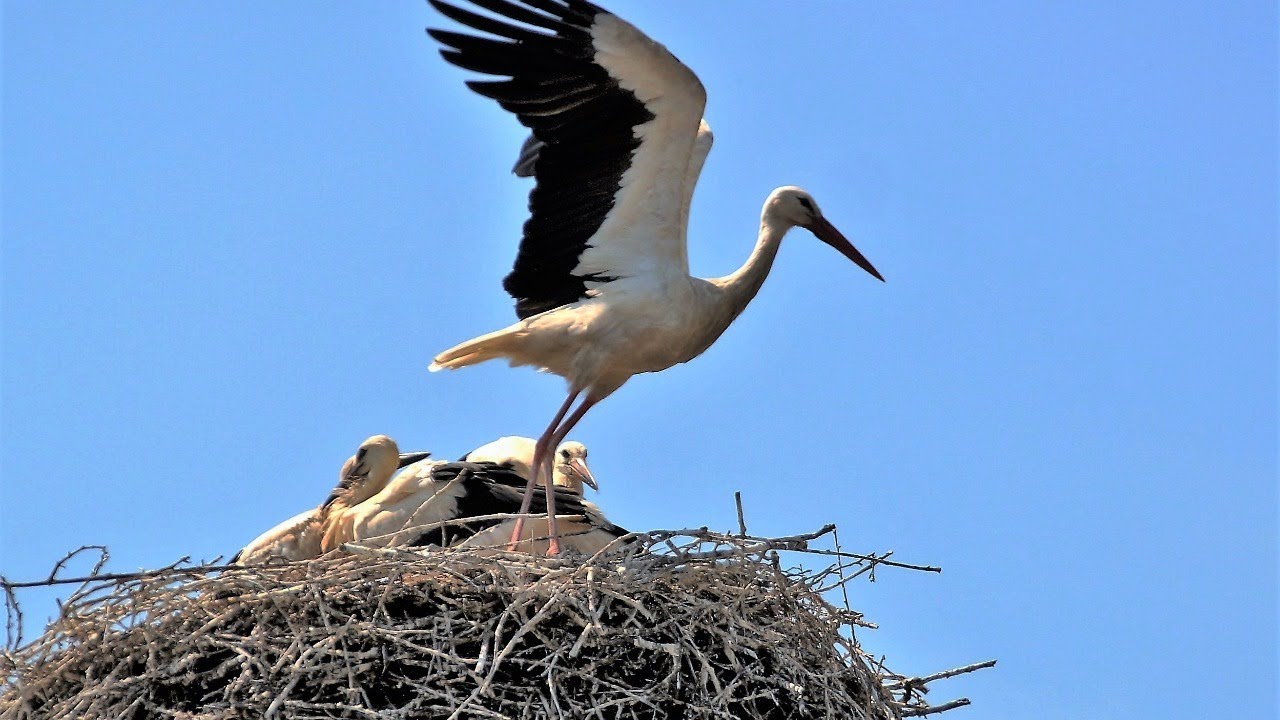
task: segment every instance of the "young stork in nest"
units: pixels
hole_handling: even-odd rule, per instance
[[[398,467],[403,467],[429,457],[429,453],[419,452],[400,454],[395,442],[385,435],[376,435],[365,440],[354,454],[345,461],[340,471],[338,484],[324,503],[280,523],[253,540],[231,559],[232,564],[247,565],[260,564],[274,558],[290,561],[312,559],[322,554],[322,542],[328,522],[345,508],[378,493]],[[385,472],[383,456],[388,454],[396,459],[389,472]]]
[[[477,34],[432,29],[427,32],[444,46],[441,55],[450,63],[492,78],[466,82],[472,90],[497,102],[531,130],[515,171],[536,178],[517,258],[503,286],[514,299],[518,322],[443,351],[434,358],[431,370],[456,369],[499,358],[558,374],[568,381],[568,396],[537,442],[522,512],[528,510],[533,488],[546,473],[549,454],[589,410],[637,374],[660,371],[695,358],[717,340],[759,291],[789,230],[804,227],[879,280],[882,275],[824,216],[813,196],[796,186],[776,188],[764,202],[756,244],[744,266],[723,277],[704,279],[689,274],[686,234],[691,197],[713,139],[702,117],[707,95],[697,76],[666,49],[626,21],[585,0],[471,0],[489,16],[440,0],[429,0],[438,11]],[[548,496],[549,555],[558,552],[554,494]],[[518,541],[524,521],[514,523],[512,541]]]
[[[533,459],[536,452],[536,442],[531,438],[520,436],[505,436],[473,450],[463,457],[461,461],[474,462],[489,462],[511,470],[527,480],[531,476]],[[588,450],[581,442],[567,441],[559,445],[554,455],[552,471],[553,486],[568,490],[581,497],[584,493],[584,484],[598,491],[598,486],[587,464]]]
[[[596,505],[583,499],[584,485],[599,489],[586,464],[587,449],[581,442],[569,441],[561,444],[553,454],[551,474],[557,512],[562,515],[581,515],[582,519],[563,522],[557,530],[560,548],[590,556],[626,533],[626,530],[608,521]],[[475,462],[487,462],[512,471],[520,480],[507,479],[500,493],[515,509],[506,512],[517,512],[516,497],[511,491],[526,483],[531,474],[536,442],[528,437],[511,436],[502,438],[472,451],[463,459]],[[496,547],[505,545],[530,553],[547,553],[552,537],[548,520],[544,516],[525,523],[523,518],[509,519],[480,531],[458,544],[476,547]],[[534,514],[549,512],[544,492],[536,491],[528,511]]]

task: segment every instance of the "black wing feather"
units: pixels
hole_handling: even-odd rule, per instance
[[[537,182],[529,197],[530,213],[512,272],[504,280],[504,287],[516,301],[516,313],[521,319],[585,298],[588,282],[609,282],[613,277],[573,274],[582,253],[611,210],[623,176],[639,143],[634,128],[654,119],[647,107],[595,62],[590,26],[606,11],[585,0],[471,0],[472,4],[501,16],[502,20],[486,17],[438,0],[429,0],[442,14],[469,28],[507,40],[499,40],[431,29],[429,34],[448,48],[440,52],[447,61],[465,69],[508,79],[466,83],[477,93],[495,100],[518,118],[541,144],[533,169]],[[556,33],[550,35],[506,22],[510,20]]]
[[[458,496],[457,519],[500,514],[513,514],[519,511],[521,493],[527,483],[526,479],[511,469],[489,462],[459,462],[441,464],[432,468],[430,477],[433,482],[444,484],[462,475],[463,492]],[[504,520],[483,520],[431,529],[411,542],[415,546],[431,545],[444,546],[454,544],[500,523]],[[557,514],[588,514],[580,496],[568,490],[556,488]],[[533,514],[546,512],[546,497],[543,488],[536,488],[530,509]],[[605,521],[599,528],[618,537],[627,534],[626,530]]]

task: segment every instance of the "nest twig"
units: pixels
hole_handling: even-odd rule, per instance
[[[819,571],[782,567],[778,551],[811,551],[809,543],[834,529],[782,538],[748,536],[744,526],[737,536],[696,529],[633,534],[591,558],[550,559],[488,549],[450,548],[423,552],[350,546],[321,560],[250,567],[173,566],[157,571],[101,575],[101,562],[66,602],[42,636],[21,647],[14,640],[15,588],[28,585],[4,581],[11,643],[0,657],[0,718],[241,718],[841,718],[885,720],[936,711],[921,700],[926,680],[891,674],[865,654],[853,637],[854,625],[871,626],[856,612],[827,603],[821,593],[879,565],[926,568],[838,550],[819,550],[836,564]],[[60,582],[56,569],[42,585]]]

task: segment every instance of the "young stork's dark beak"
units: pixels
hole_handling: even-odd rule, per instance
[[[409,465],[420,461],[429,458],[431,454],[430,452],[412,452],[408,453],[402,453],[399,455],[398,468],[403,468]]]

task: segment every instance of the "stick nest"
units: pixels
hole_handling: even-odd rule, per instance
[[[421,553],[353,547],[316,561],[245,568],[179,566],[110,580],[91,579],[70,597],[41,638],[0,655],[0,717],[7,718],[603,718],[841,718],[879,720],[900,717],[900,706],[883,684],[897,678],[872,662],[851,638],[861,616],[826,602],[821,593],[847,580],[844,563],[821,571],[783,568],[777,550],[801,550],[815,534],[786,539],[743,538],[699,530],[645,533],[590,559],[548,559],[513,553],[454,548]]]

